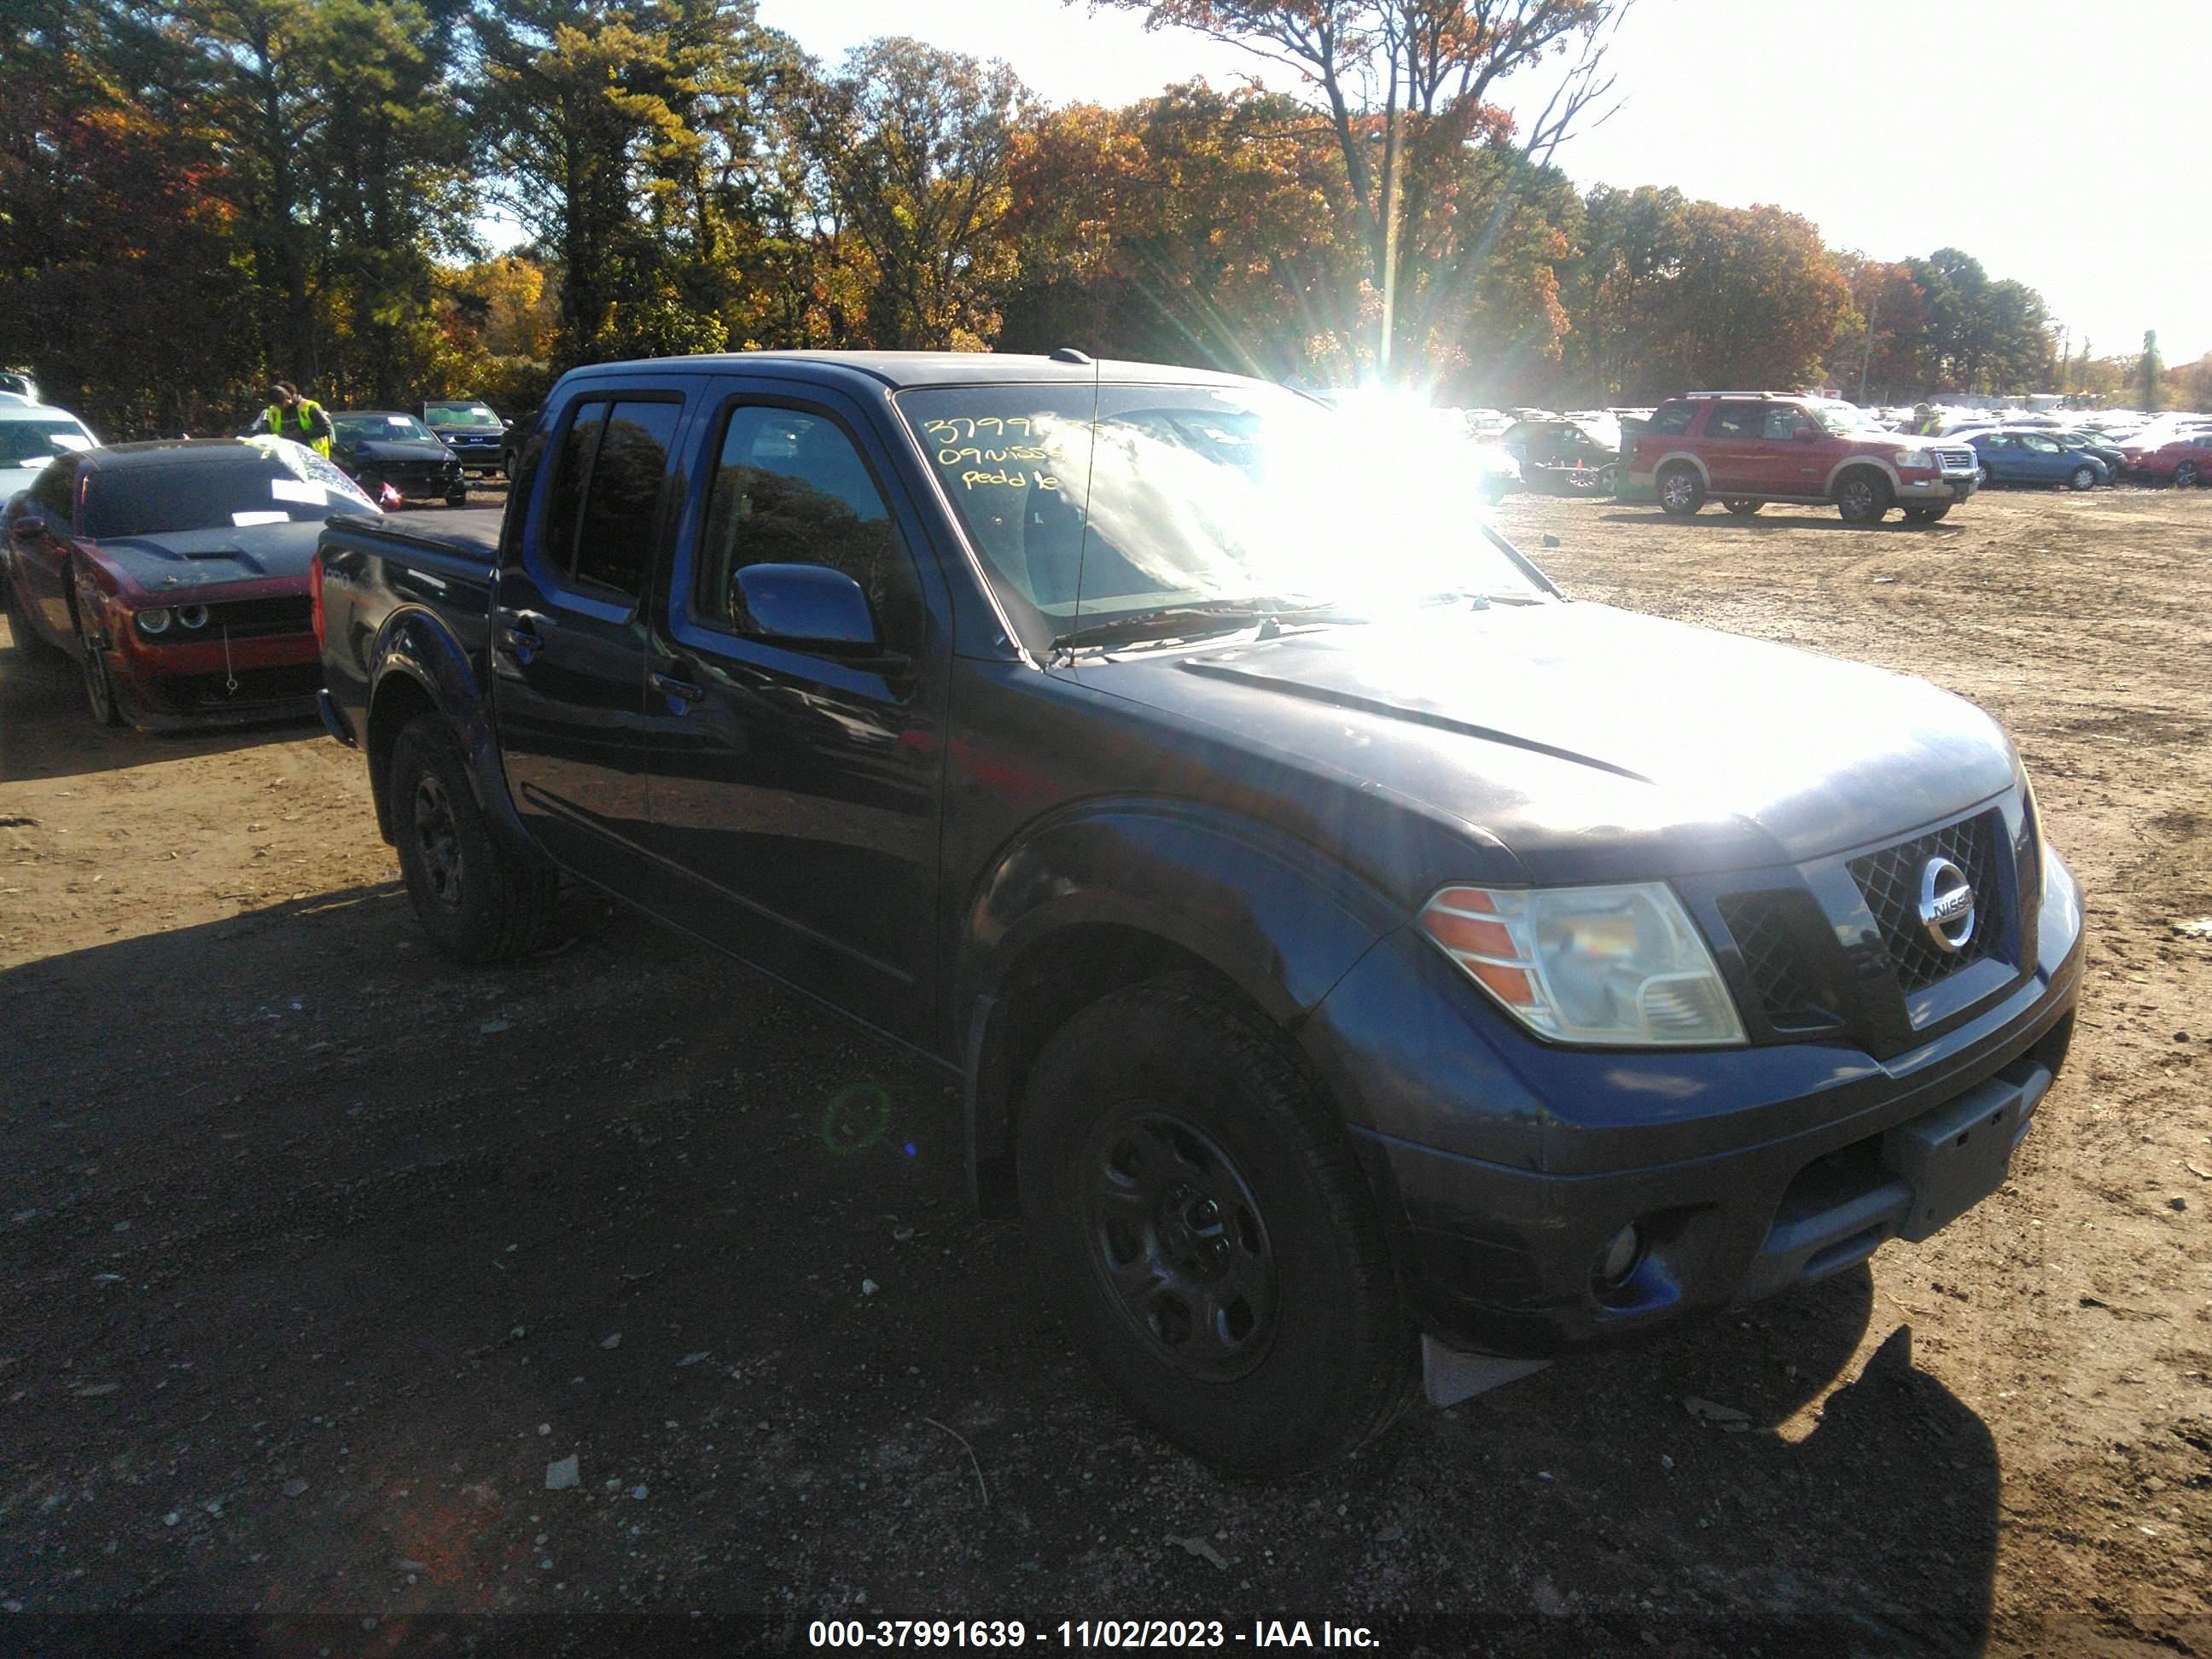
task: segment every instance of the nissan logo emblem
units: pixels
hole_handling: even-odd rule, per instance
[[[1919,888],[1918,916],[1931,939],[1941,951],[1953,954],[1962,949],[1972,936],[1976,914],[1974,892],[1963,871],[1948,858],[1931,858],[1922,870]]]

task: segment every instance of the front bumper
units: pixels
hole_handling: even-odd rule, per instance
[[[121,711],[131,725],[153,732],[292,719],[313,714],[321,678],[319,655],[313,635],[257,637],[232,641],[227,653],[221,641],[152,647],[133,639],[125,645],[111,634],[101,644]]]
[[[1894,491],[1899,503],[1922,503],[1936,501],[1963,501],[1975,493],[1978,486],[1978,472],[1969,471],[1962,473],[1944,472],[1924,478],[1901,475]]]
[[[1355,1100],[1352,1141],[1387,1218],[1405,1295],[1422,1329],[1450,1348],[1534,1359],[1646,1334],[1695,1314],[1723,1310],[1850,1268],[1892,1237],[1922,1238],[2002,1182],[2010,1155],[2067,1054],[2083,958],[2078,895],[2056,857],[2039,909],[2033,966],[1999,998],[1920,1046],[1881,1059],[1837,1040],[1676,1054],[1544,1049],[1541,1066],[1516,1064],[1513,1032],[1470,1049],[1420,1006],[1431,996],[1466,993],[1428,979],[1433,949],[1396,935],[1376,948],[1318,1007],[1305,1030],[1307,1048],[1342,1099]],[[1634,1223],[1643,1251],[1624,1282],[1601,1286],[1593,1272],[1609,1241]],[[1436,1146],[1453,1100],[1494,1146],[1491,1158]],[[1967,1146],[1938,1156],[1960,1133]]]

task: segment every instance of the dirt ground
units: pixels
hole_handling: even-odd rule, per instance
[[[1985,495],[1940,526],[1856,530],[1795,508],[1683,524],[1614,502],[1510,500],[1501,521],[1572,593],[1923,673],[1989,708],[2016,736],[2092,915],[2089,986],[2072,1059],[2000,1194],[1926,1245],[1887,1247],[1868,1270],[1646,1346],[1561,1365],[1440,1414],[1423,1407],[1356,1460],[1287,1485],[1227,1480],[1132,1428],[1103,1397],[1031,1290],[1019,1231],[966,1212],[951,1085],[706,951],[572,893],[567,948],[497,972],[460,971],[428,953],[374,830],[358,759],[309,727],[168,739],[94,728],[70,673],[0,653],[0,1650],[287,1653],[804,1650],[814,1619],[1019,1620],[1060,1648],[1062,1620],[1220,1620],[1225,1649],[1260,1647],[1273,1619],[1365,1629],[1383,1652],[2212,1654],[2212,492]],[[1748,1413],[1738,1433],[1692,1416],[1691,1395]],[[574,1455],[580,1483],[548,1491],[548,1465]]]

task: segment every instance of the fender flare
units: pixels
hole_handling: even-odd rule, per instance
[[[1052,942],[1106,939],[1144,940],[1170,961],[1196,961],[1217,972],[1276,1024],[1291,1030],[1382,938],[1405,921],[1404,908],[1304,842],[1231,813],[1149,798],[1107,798],[1066,808],[1031,826],[996,855],[975,883],[955,940],[951,1025],[964,1077],[963,1127],[971,1186],[985,1209],[1004,1212],[1012,1206],[1012,1152],[1021,1076],[1051,1028],[1025,1022],[1018,1007],[1065,1013],[1147,971],[1099,961],[1094,982],[1079,955],[1066,981],[1047,992],[1037,988],[1053,977]]]
[[[365,660],[370,689],[363,743],[370,750],[372,793],[380,830],[388,842],[392,838],[392,806],[381,764],[392,734],[379,731],[378,707],[386,696],[386,684],[395,678],[413,683],[447,720],[468,759],[470,780],[476,799],[494,834],[517,853],[541,862],[544,859],[515,811],[507,789],[489,696],[468,656],[443,621],[424,606],[408,605],[395,611],[385,621]]]
[[[1839,480],[1846,472],[1856,468],[1869,468],[1882,473],[1894,499],[1902,482],[1895,469],[1884,457],[1870,454],[1858,454],[1844,457],[1832,468],[1824,483],[1822,495],[1831,501],[1834,499]]]
[[[1685,462],[1696,468],[1701,481],[1701,486],[1710,493],[1713,488],[1709,471],[1701,457],[1693,452],[1678,449],[1663,453],[1654,464],[1651,469],[1651,477],[1655,483],[1659,477],[1668,467],[1679,462]]]

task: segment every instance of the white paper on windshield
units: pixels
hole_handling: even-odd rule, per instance
[[[386,416],[386,424],[393,428],[404,428],[411,425],[411,417],[404,416]]]
[[[289,514],[279,511],[238,511],[232,514],[234,526],[242,527],[260,525],[289,523]]]
[[[323,484],[286,478],[277,478],[270,480],[270,493],[274,499],[297,502],[313,506],[324,506],[328,504],[328,491]]]

